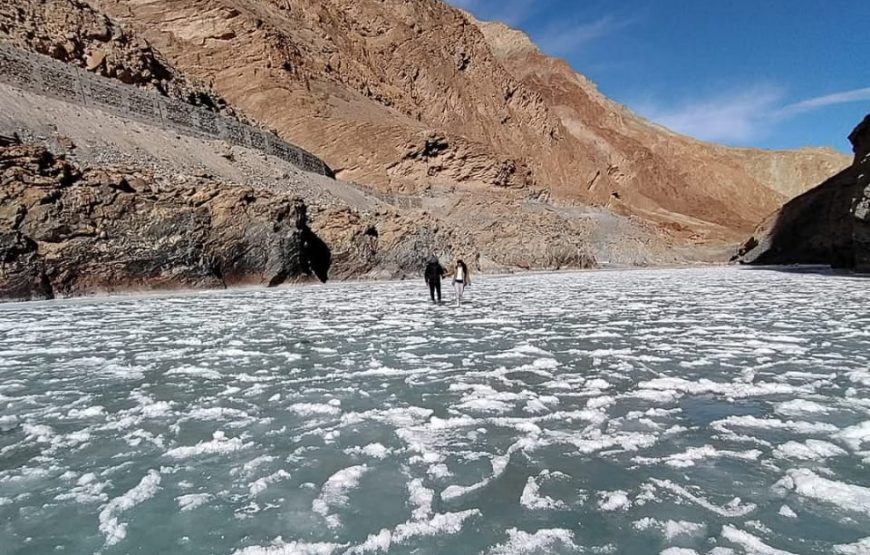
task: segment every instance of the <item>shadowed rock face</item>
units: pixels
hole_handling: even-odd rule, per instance
[[[222,287],[243,284],[275,285],[312,274],[326,281],[330,262],[329,248],[308,228],[306,206],[293,196],[220,182],[207,177],[175,176],[158,180],[144,172],[131,172],[119,167],[79,168],[37,146],[0,145],[0,299],[34,299],[140,289]]]
[[[755,233],[742,247],[735,258],[744,263],[755,264],[823,264],[838,268],[854,269],[861,272],[870,272],[870,114],[849,135],[855,154],[853,165],[816,187],[789,202],[769,217],[757,228]]]

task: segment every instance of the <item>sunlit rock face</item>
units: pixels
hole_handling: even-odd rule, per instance
[[[864,553],[870,521],[870,419],[870,321],[867,310],[870,292],[862,278],[741,268],[606,272],[473,279],[461,308],[431,304],[423,281],[169,295],[0,305],[0,508],[7,552],[268,554],[291,553],[808,553]]]

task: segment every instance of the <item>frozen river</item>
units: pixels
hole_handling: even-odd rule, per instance
[[[148,554],[565,553],[760,555],[870,553],[870,280],[853,277],[726,268],[611,272],[481,278],[468,291],[467,307],[431,306],[423,282],[339,284],[284,289],[0,305],[0,552],[7,554]]]

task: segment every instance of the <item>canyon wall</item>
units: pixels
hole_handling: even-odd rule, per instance
[[[343,178],[385,190],[415,193],[434,187],[456,187],[496,195],[507,189],[521,189],[562,206],[591,205],[645,220],[676,240],[690,244],[736,242],[787,199],[847,166],[847,158],[827,148],[782,152],[727,148],[685,138],[648,122],[603,96],[595,85],[564,62],[544,55],[524,34],[500,24],[483,23],[442,2],[427,0],[184,0],[98,0],[94,4],[141,34],[177,67],[209,84],[232,105],[321,157]]]
[[[741,248],[735,258],[741,262],[752,264],[818,264],[870,273],[870,114],[849,135],[855,155],[852,165],[809,191],[795,198],[771,215],[758,227],[753,235]]]

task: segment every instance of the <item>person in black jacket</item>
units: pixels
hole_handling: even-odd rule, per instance
[[[424,279],[429,287],[431,300],[434,304],[436,301],[436,291],[437,293],[437,303],[441,303],[441,279],[446,274],[446,270],[441,265],[436,256],[432,255],[427,262],[424,272]]]

